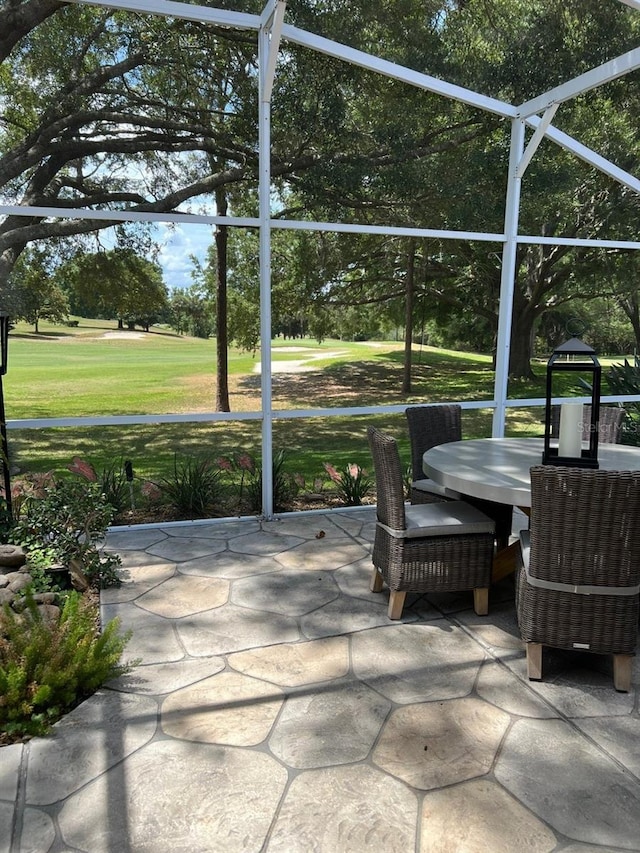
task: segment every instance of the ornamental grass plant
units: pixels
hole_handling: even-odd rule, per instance
[[[202,518],[219,514],[224,503],[225,489],[221,479],[221,470],[209,457],[189,457],[181,461],[175,456],[172,475],[162,479],[157,483],[163,496],[175,512],[179,518]]]
[[[342,470],[338,470],[329,463],[324,463],[324,468],[333,483],[338,494],[345,506],[361,506],[364,499],[373,491],[374,481],[367,473],[365,469],[354,463],[347,464]]]

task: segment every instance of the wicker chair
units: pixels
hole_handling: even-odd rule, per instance
[[[537,465],[531,469],[532,509],[529,530],[521,533],[523,568],[519,571],[516,590],[517,615],[522,637],[526,643],[528,677],[533,680],[542,679],[542,646],[614,655],[614,688],[624,692],[630,690],[631,662],[637,643],[640,578],[640,472],[616,472]]]
[[[501,549],[508,545],[513,523],[513,508],[507,505],[465,496],[441,486],[423,474],[423,454],[434,446],[462,440],[461,406],[456,404],[440,404],[438,405],[409,407],[405,410],[408,426],[411,450],[411,459],[413,480],[410,487],[410,499],[412,504],[420,504],[440,502],[444,500],[463,500],[477,507],[495,521],[497,542]]]
[[[458,405],[411,406],[405,410],[408,426],[411,449],[412,481],[410,489],[411,504],[419,504],[462,499],[459,493],[446,489],[424,475],[422,464],[423,454],[434,446],[462,439],[461,418],[461,407]]]
[[[622,407],[612,406],[601,406],[599,411],[598,432],[598,442],[603,444],[610,443],[620,443],[622,436],[622,426],[626,413]],[[591,406],[586,404],[583,409],[582,432],[582,440],[588,443],[591,417]],[[551,437],[558,438],[559,434],[560,412],[560,406],[555,405],[551,407]]]
[[[372,558],[374,566],[370,589],[375,592],[381,591],[384,581],[390,587],[389,619],[401,618],[407,591],[419,593],[441,591],[474,590],[474,610],[480,615],[488,613],[488,593],[491,580],[494,539],[494,522],[478,509],[462,501],[452,501],[405,507],[401,464],[396,441],[373,427],[368,427],[368,437],[374,464],[377,488],[377,520]]]

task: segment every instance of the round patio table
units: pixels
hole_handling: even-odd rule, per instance
[[[531,506],[530,479],[530,467],[541,464],[544,442],[542,438],[492,438],[486,439],[465,440],[438,445],[425,452],[423,456],[423,472],[438,484],[470,496],[526,508]],[[598,461],[600,470],[640,470],[640,447],[612,444],[600,444],[598,448]]]

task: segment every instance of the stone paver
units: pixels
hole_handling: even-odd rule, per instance
[[[182,659],[172,662],[152,664],[144,664],[133,667],[131,671],[108,683],[108,687],[115,690],[143,695],[154,695],[158,696],[178,690],[209,677],[225,668],[225,660],[221,657],[209,657],[201,659]]]
[[[207,555],[212,555],[226,549],[225,540],[211,539],[193,536],[185,538],[175,536],[166,538],[162,541],[147,548],[149,554],[178,562],[183,562]]]
[[[11,848],[13,829],[14,811],[14,797],[12,797],[10,802],[4,802],[0,801],[0,850],[8,852]],[[47,850],[49,846],[41,848]]]
[[[394,701],[402,704],[433,699],[447,699],[466,695],[471,692],[484,657],[482,650],[466,633],[441,619],[427,624],[395,625],[360,633],[354,636],[352,642],[354,671],[359,678]]]
[[[63,840],[73,848],[93,853],[110,853],[127,850],[149,853],[210,853],[258,853],[262,847],[287,781],[287,771],[274,759],[255,751],[201,744],[197,747],[184,741],[172,740],[152,744],[130,757],[125,766],[114,768],[91,783],[64,804],[58,818]]]
[[[121,572],[122,582],[120,587],[108,588],[101,593],[101,601],[103,605],[132,601],[143,595],[147,592],[175,575],[176,571],[175,564],[164,562],[157,562],[157,557],[149,558],[155,560],[147,565],[137,565],[126,568]]]
[[[496,766],[496,778],[534,813],[542,817],[557,831],[575,840],[636,850],[640,840],[638,821],[640,814],[640,781],[632,777],[580,735],[576,729],[563,720],[520,720],[513,725]]]
[[[146,529],[138,530],[132,529],[109,533],[107,544],[108,550],[118,553],[124,558],[123,552],[128,551],[140,552],[144,553],[145,549],[167,538],[167,534],[160,529]]]
[[[352,563],[367,556],[367,549],[343,535],[339,538],[324,537],[318,540],[311,540],[278,555],[276,559],[286,569],[298,572],[303,571],[313,572],[326,571],[331,571]]]
[[[511,714],[530,717],[554,717],[558,714],[555,709],[536,695],[532,690],[520,682],[515,681],[506,668],[499,663],[493,661],[484,663],[480,671],[476,689],[479,696],[494,705]]]
[[[27,803],[38,805],[53,803],[64,798],[124,759],[153,738],[157,725],[157,703],[149,698],[105,691],[99,691],[56,724],[52,736],[44,738],[35,738],[30,742],[26,793]]]
[[[332,683],[326,689],[318,688],[313,691],[290,696],[269,740],[270,750],[287,765],[296,768],[313,768],[353,763],[365,759],[372,748],[391,706],[385,699],[365,685],[348,681],[340,684]]]
[[[175,576],[142,595],[137,601],[137,605],[153,613],[169,618],[180,618],[187,615],[217,608],[225,604],[229,596],[229,584],[226,580],[202,578],[186,576]]]
[[[273,685],[236,673],[224,672],[185,688],[175,691],[164,700],[161,710],[161,724],[164,732],[176,738],[203,743],[215,743],[236,746],[253,746],[265,740],[284,701],[284,693]]]
[[[416,788],[429,790],[484,775],[488,773],[497,754],[499,746],[510,720],[507,714],[476,698],[467,698],[442,702],[432,702],[405,706],[394,711],[384,728],[373,754],[375,764]]]
[[[19,744],[3,747],[0,753],[0,801],[5,800],[14,800],[17,794],[18,781],[18,777],[20,766],[23,756],[23,747]]]
[[[287,615],[300,616],[315,610],[339,597],[339,589],[331,575],[317,572],[297,574],[291,572],[253,577],[238,580],[234,585],[233,594],[234,603],[250,608]]]
[[[31,851],[48,850],[55,840],[55,826],[51,816],[40,810],[32,808],[27,808],[25,812],[21,838],[21,851]]]
[[[180,573],[205,577],[217,577],[229,579],[280,571],[283,567],[272,557],[263,557],[252,555],[246,555],[240,560],[237,553],[226,551],[218,554],[213,561],[210,555],[180,563]]]
[[[185,618],[178,623],[177,628],[181,640],[190,655],[197,656],[219,655],[259,646],[264,646],[300,639],[296,618],[273,614],[267,619],[264,614],[229,603],[223,608],[210,613],[198,614]]]
[[[463,783],[454,787],[429,792],[424,799],[421,816],[421,853],[516,853],[549,853],[556,847],[557,839],[553,832],[498,785],[483,779]]]
[[[301,630],[307,639],[315,639],[361,631],[365,629],[388,624],[387,609],[385,602],[376,603],[353,599],[347,600],[341,597],[319,609],[302,617],[300,621]],[[408,613],[403,619],[412,621],[415,617]]]
[[[107,605],[102,608],[102,616],[103,624],[113,618],[119,618],[123,628],[132,629],[132,636],[125,650],[125,660],[130,661],[137,661],[149,664],[179,660],[185,656],[184,648],[179,639],[175,623],[127,602],[119,606]]]
[[[343,677],[347,674],[349,667],[349,643],[347,637],[336,637],[327,639],[291,644],[286,644],[236,653],[229,656],[229,665],[240,672],[286,687],[323,682]]]
[[[229,550],[236,554],[243,554],[259,556],[275,556],[301,543],[303,540],[297,536],[279,535],[266,532],[255,532],[236,536],[229,540]]]
[[[631,773],[640,778],[640,720],[638,716],[630,717],[615,716],[615,718],[605,717],[597,719],[579,719],[575,721],[578,727],[589,736],[615,759],[629,769]]]
[[[103,622],[116,616],[132,634],[124,658],[138,661],[132,671],[106,685],[57,724],[50,736],[0,749],[0,853],[253,853],[614,853],[640,851],[640,662],[634,661],[632,692],[618,695],[613,688],[610,658],[545,650],[544,682],[529,683],[513,605],[512,578],[492,587],[488,617],[474,615],[471,594],[409,595],[401,621],[387,617],[388,590],[373,595],[369,589],[375,508],[350,511],[286,516],[276,521],[230,520],[111,532],[103,547],[123,556],[124,584],[101,595]]]
[[[268,853],[308,853],[313,850],[322,853],[341,851],[352,853],[402,853],[414,849],[417,802],[415,794],[395,780],[368,767],[360,766],[307,772],[295,778],[283,802],[267,848]]]

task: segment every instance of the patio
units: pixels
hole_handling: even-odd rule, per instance
[[[409,596],[401,622],[389,622],[386,613],[388,595],[368,592],[375,510],[367,508],[321,515],[297,515],[274,521],[243,520],[111,532],[106,547],[122,555],[126,580],[122,587],[102,594],[103,619],[119,616],[123,629],[133,629],[127,657],[141,659],[141,665],[82,704],[56,726],[54,735],[0,750],[0,850],[8,853],[74,850],[89,853],[139,851],[279,851],[283,853],[383,851],[535,851],[640,850],[640,721],[638,711],[639,664],[635,663],[632,693],[615,693],[610,659],[545,651],[545,682],[529,683],[513,605],[513,577],[492,588],[488,618],[474,615],[471,595]]]

